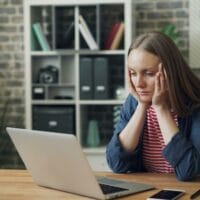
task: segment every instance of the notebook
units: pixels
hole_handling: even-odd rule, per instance
[[[111,179],[106,177],[95,177],[95,176],[85,156],[79,143],[74,135],[70,134],[64,134],[51,132],[39,131],[25,129],[11,128],[7,127],[7,131],[26,167],[36,184],[50,188],[65,191],[67,192],[99,199],[112,199],[121,196],[129,195],[135,193],[152,189],[155,188],[151,185],[133,182],[128,182],[124,180]]]

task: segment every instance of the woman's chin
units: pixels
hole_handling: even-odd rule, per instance
[[[144,103],[151,103],[152,99],[153,98],[147,97],[142,96],[142,98],[140,95],[140,101]]]

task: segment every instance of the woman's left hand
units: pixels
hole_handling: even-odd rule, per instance
[[[169,103],[168,88],[167,84],[166,73],[164,73],[164,70],[161,62],[159,65],[159,70],[156,74],[155,81],[155,86],[154,93],[152,99],[152,103],[153,107],[158,107],[162,108],[169,109]]]

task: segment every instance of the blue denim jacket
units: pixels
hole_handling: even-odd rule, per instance
[[[173,137],[163,150],[162,154],[165,158],[173,167],[176,175],[178,179],[183,181],[190,180],[200,174],[200,109],[198,109],[190,115],[184,118],[178,117],[179,132]],[[137,101],[130,94],[126,100],[122,108],[120,118],[116,126],[113,137],[107,146],[106,153],[107,160],[108,164],[113,171],[117,173],[121,173],[138,172],[146,171],[143,165],[142,152],[142,140],[144,132],[144,127],[140,138],[139,143],[136,149],[131,153],[126,151],[122,146],[118,138],[119,133],[124,129],[135,110],[137,106]]]

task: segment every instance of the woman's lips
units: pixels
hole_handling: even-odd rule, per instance
[[[137,93],[141,96],[146,96],[150,94],[150,92],[139,92]]]

